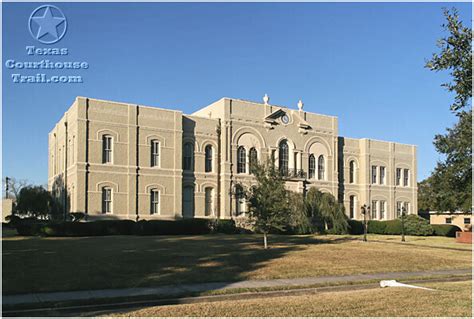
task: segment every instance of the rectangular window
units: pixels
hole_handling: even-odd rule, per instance
[[[404,180],[403,185],[405,186],[409,186],[409,171],[408,169],[404,169]]]
[[[399,186],[401,185],[401,168],[397,168],[396,171],[396,185]]]
[[[380,184],[383,185],[385,184],[385,168],[384,166],[380,166]]]
[[[447,224],[451,224],[452,222],[452,218],[445,218],[445,223]]]
[[[471,219],[469,218],[464,218],[464,224],[470,224],[471,223]]]
[[[372,175],[372,184],[377,184],[377,166],[372,166],[371,177]]]
[[[112,190],[109,188],[105,188],[105,186],[102,190],[102,213],[111,213],[112,211]]]
[[[377,220],[377,207],[378,201],[373,200],[372,202],[371,211],[371,219],[375,220],[376,218]]]
[[[150,213],[151,215],[155,215],[159,214],[159,191],[157,190],[151,190],[150,193]]]
[[[404,207],[406,215],[407,214],[409,214],[410,210],[410,203],[408,202],[404,202]]]
[[[103,138],[103,163],[111,163],[112,161],[112,137],[110,136],[104,135]]]
[[[400,217],[402,212],[402,208],[403,202],[397,201],[397,205],[396,212],[397,216],[395,217]]]
[[[379,216],[380,218],[378,219],[382,220],[385,219],[385,212],[386,202],[382,200],[383,201],[380,201],[379,212]]]
[[[159,166],[159,142],[160,141],[154,140],[152,141],[151,142],[151,167],[154,167]]]

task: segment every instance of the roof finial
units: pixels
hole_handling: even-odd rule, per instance
[[[269,96],[266,94],[265,94],[263,98],[264,104],[267,105],[268,105],[268,103],[270,100]]]
[[[304,104],[301,99],[298,101],[298,105],[297,103],[299,111],[303,111],[303,108]]]

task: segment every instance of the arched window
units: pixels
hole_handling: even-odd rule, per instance
[[[312,153],[309,157],[309,179],[314,179],[316,175],[315,176],[316,170],[316,162],[315,157]]]
[[[211,216],[214,214],[213,209],[213,188],[211,187],[206,187],[205,190],[205,216]]]
[[[194,148],[192,143],[186,143],[184,146],[183,165],[183,169],[186,170],[192,170],[193,168],[193,162]]]
[[[108,187],[103,187],[102,190],[102,212],[103,214],[112,213],[112,189]]]
[[[243,188],[241,185],[237,185],[236,188],[236,212],[237,216],[238,216],[245,213],[246,208],[245,201],[245,196]]]
[[[150,191],[150,214],[153,215],[158,215],[160,211],[160,194],[158,190],[157,189],[153,189],[151,190]]]
[[[351,183],[355,183],[355,163],[354,161],[350,161],[349,166],[349,182]]]
[[[102,140],[102,147],[103,153],[102,162],[105,163],[112,163],[112,152],[113,140],[112,136],[108,135],[103,135]]]
[[[160,145],[158,140],[152,140],[151,143],[150,147],[151,151],[151,167],[154,167],[159,166],[159,157]]]
[[[280,171],[283,176],[287,176],[288,175],[288,171],[289,153],[287,140],[282,140],[279,145],[279,167]]]
[[[237,151],[237,173],[246,173],[246,151],[244,147],[242,146],[240,146]]]
[[[207,145],[205,148],[205,172],[212,172],[213,151],[213,150],[211,145]]]
[[[354,195],[353,195],[349,197],[350,201],[350,206],[349,210],[350,216],[349,216],[352,220],[355,216],[356,202],[356,199]]]
[[[322,155],[321,154],[318,158],[318,180],[324,180],[325,178],[325,165],[324,156]]]
[[[256,166],[258,162],[258,158],[257,151],[253,146],[249,151],[249,167],[250,173],[254,173]]]

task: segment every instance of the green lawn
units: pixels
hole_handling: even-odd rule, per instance
[[[261,235],[208,235],[203,236],[119,236],[70,238],[3,237],[3,293],[8,294],[47,291],[58,291],[146,286],[155,286],[166,284],[219,281],[235,281],[249,279],[294,278],[298,277],[404,271],[464,268],[471,268],[471,251],[434,248],[429,245],[469,248],[469,245],[455,244],[452,238],[430,238],[434,243],[425,242],[424,246],[386,242],[362,242],[358,236],[270,236],[270,250],[262,250]],[[417,238],[407,237],[408,243],[415,242]]]
[[[471,281],[463,282],[426,284],[422,286],[438,289],[434,291],[402,288],[382,288],[366,290],[342,292],[331,292],[314,295],[287,296],[272,298],[232,301],[209,302],[193,304],[152,307],[121,313],[109,314],[106,316],[148,317],[183,317],[187,316],[202,317],[277,317],[285,316],[290,317],[308,316],[321,317],[327,316],[344,317],[354,317],[358,316],[377,317],[470,317],[472,313]]]

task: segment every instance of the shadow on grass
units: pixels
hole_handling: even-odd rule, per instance
[[[207,235],[205,236],[118,236],[96,237],[40,238],[4,239],[3,244],[3,294],[7,295],[23,293],[145,287],[199,283],[222,283],[212,286],[212,290],[223,288],[229,283],[249,279],[248,274],[259,269],[269,262],[276,260],[292,252],[305,249],[305,245],[336,244],[352,240],[348,238],[325,239],[312,236],[294,236],[272,235],[269,238],[270,249],[264,251],[261,235]]]

